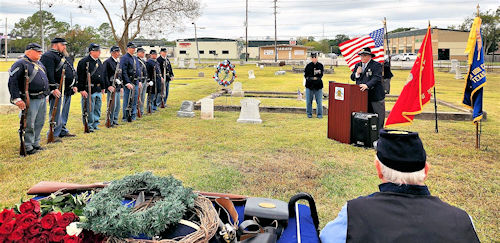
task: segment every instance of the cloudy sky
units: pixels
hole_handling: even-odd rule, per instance
[[[434,26],[445,28],[451,25],[459,25],[467,17],[475,13],[476,5],[480,4],[481,10],[496,9],[500,4],[498,0],[459,0],[453,1],[443,0],[305,0],[277,0],[277,11],[278,39],[288,39],[300,36],[313,36],[317,39],[332,38],[338,34],[346,34],[352,37],[366,34],[376,29],[383,27],[382,20],[386,17],[389,31],[399,27],[409,27],[426,28],[428,21]],[[194,20],[199,28],[198,37],[240,38],[245,36],[245,0],[200,0],[202,7],[202,15]],[[91,11],[79,9],[77,4],[72,1],[54,0],[44,0],[43,9],[52,12],[57,20],[84,26],[98,26],[107,20],[104,12],[95,0],[89,0],[94,3],[95,8]],[[248,34],[250,39],[257,39],[274,38],[274,0],[248,0],[249,6]],[[14,23],[31,15],[39,9],[38,0],[0,0],[0,32],[4,32],[5,18],[8,19],[8,29],[13,28]],[[194,37],[193,20],[186,20],[181,29],[170,30],[168,36],[162,36],[170,40]],[[114,17],[118,22],[118,15],[121,1],[111,0],[106,0],[107,4],[116,11]],[[48,2],[57,3],[49,8]]]

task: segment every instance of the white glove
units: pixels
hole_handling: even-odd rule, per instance
[[[148,84],[149,86],[153,86],[153,82],[151,80]]]
[[[117,85],[119,85],[123,83],[118,79],[115,80],[115,81]]]

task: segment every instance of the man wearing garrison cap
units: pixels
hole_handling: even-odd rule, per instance
[[[391,130],[381,130],[375,160],[375,165],[378,176],[382,182],[379,186],[380,192],[348,201],[343,207],[335,220],[328,223],[320,233],[321,243],[344,242],[479,242],[470,216],[464,211],[450,205],[431,195],[424,183],[429,171],[429,166],[426,162],[426,153],[418,134],[414,132]]]

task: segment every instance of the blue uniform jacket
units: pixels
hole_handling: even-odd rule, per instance
[[[127,53],[121,57],[120,62],[120,66],[122,70],[122,79],[125,85],[129,83],[136,85],[138,84],[138,78],[140,77],[141,73],[141,69],[140,65],[141,65],[137,57],[133,56],[128,53]]]
[[[150,80],[154,82],[153,86],[152,88],[154,93],[158,93],[160,90],[157,89],[162,86],[161,85],[160,67],[159,63],[154,59],[150,58],[147,62],[146,64],[147,68],[147,72],[148,80]],[[155,82],[154,74],[154,70],[156,70],[156,80]]]
[[[171,80],[171,77],[174,77],[173,70],[170,62],[168,58],[164,58],[160,55],[157,59],[158,62],[160,66],[161,74],[162,78],[164,75],[164,70],[166,74],[166,76],[165,81],[168,82]]]
[[[103,76],[106,82],[106,87],[112,86],[113,82],[114,75],[118,64],[112,57],[109,57],[109,58],[105,60],[103,64],[104,68],[103,72]],[[117,76],[117,78],[121,80],[121,74],[119,69]],[[115,83],[115,87],[117,88],[121,88],[122,86]]]
[[[87,77],[86,66],[89,62],[89,72],[91,75],[91,94],[99,92],[107,87],[105,81],[103,77],[103,65],[100,59],[95,60],[89,55],[80,60],[77,66],[78,88],[79,91],[88,91]]]
[[[34,69],[38,70],[29,85],[28,90],[30,94],[30,98],[41,99],[39,98],[44,98],[50,93],[48,79],[46,75],[46,70],[42,63],[38,61],[36,62],[30,59],[25,55],[24,57],[16,61],[11,67],[9,71],[9,77],[8,86],[11,97],[11,102],[18,98],[21,98],[22,94],[24,97],[25,85],[25,68],[27,65],[28,71],[28,77],[31,77]]]
[[[66,56],[61,67],[60,63],[64,55],[56,50],[52,49],[43,54],[40,60],[46,68],[50,91],[58,89],[62,73],[62,69],[65,68],[65,76],[63,86],[63,90],[65,95],[73,95],[72,87],[76,85],[75,79],[76,75],[73,65],[73,61]]]

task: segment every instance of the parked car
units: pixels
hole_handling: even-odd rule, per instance
[[[417,54],[413,53],[400,53],[402,54],[398,54],[392,57],[391,60],[396,61],[412,61],[416,60],[417,56]]]
[[[394,54],[392,55],[391,56],[391,60],[393,61],[397,61],[401,60],[403,56],[401,55],[403,54]]]

